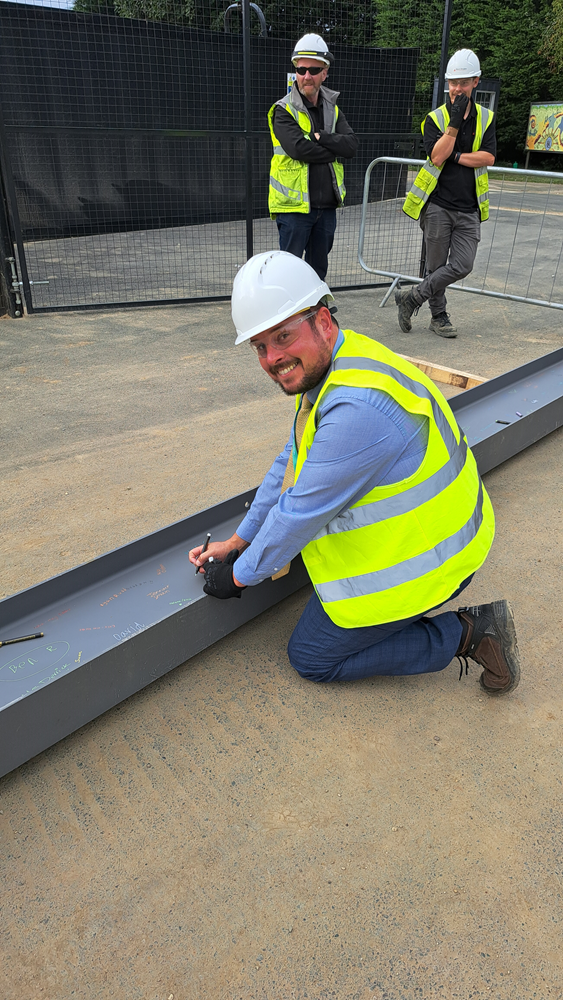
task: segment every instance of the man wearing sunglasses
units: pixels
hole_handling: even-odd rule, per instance
[[[332,247],[336,225],[336,208],[342,206],[345,196],[343,159],[350,159],[356,154],[358,141],[337,104],[338,93],[323,86],[333,59],[324,40],[317,34],[307,34],[297,42],[292,57],[297,78],[290,93],[271,106],[268,118],[273,147],[270,175],[269,209],[278,226],[280,249],[304,258],[323,280],[328,268],[328,255]]]
[[[205,593],[219,599],[240,598],[245,588],[283,575],[300,552],[315,589],[290,639],[287,655],[300,676],[315,681],[352,680],[374,675],[411,675],[442,670],[457,656],[463,667],[469,657],[484,667],[479,683],[491,695],[505,694],[519,683],[519,660],[513,616],[506,600],[428,615],[463,591],[488,554],[494,532],[494,515],[473,456],[446,400],[422,372],[378,342],[338,327],[328,307],[334,296],[306,262],[281,251],[257,254],[240,269],[233,285],[232,312],[238,343],[250,342],[265,373],[288,395],[296,398],[296,414],[290,439],[266,475],[244,520],[229,540],[191,549],[189,560],[205,574]]]

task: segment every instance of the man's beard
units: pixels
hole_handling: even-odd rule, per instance
[[[331,354],[328,359],[321,361],[310,371],[304,374],[298,386],[294,388],[288,389],[280,382],[275,382],[286,396],[291,396],[305,393],[316,387],[323,379],[326,375],[331,365],[332,359]]]

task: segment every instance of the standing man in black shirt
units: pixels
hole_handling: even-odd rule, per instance
[[[487,168],[495,163],[496,147],[493,112],[475,103],[473,95],[481,74],[479,59],[470,49],[462,49],[452,56],[445,71],[450,93],[446,103],[429,114],[423,123],[423,142],[428,159],[419,172],[403,206],[403,211],[412,218],[418,219],[424,234],[426,250],[426,277],[410,290],[400,288],[395,294],[399,324],[403,332],[411,331],[411,317],[427,299],[432,316],[429,328],[441,337],[456,337],[456,329],[446,311],[445,288],[471,273],[480,239],[480,223],[489,217],[488,180]]]
[[[270,176],[269,209],[278,226],[280,249],[304,258],[324,281],[328,267],[328,255],[332,247],[336,225],[336,208],[342,206],[345,194],[342,159],[350,159],[355,155],[359,142],[336,103],[339,93],[323,86],[333,59],[324,40],[317,34],[307,34],[297,42],[292,57],[297,77],[290,93],[275,103],[270,110],[268,118],[273,147]]]

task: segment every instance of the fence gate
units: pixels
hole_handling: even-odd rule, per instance
[[[229,297],[233,276],[249,254],[278,246],[277,228],[266,212],[271,144],[267,127],[267,109],[287,91],[291,52],[297,37],[313,29],[310,4],[296,0],[285,13],[275,5],[264,5],[267,35],[252,12],[252,32],[240,33],[240,11],[231,11],[225,32],[223,15],[228,3],[162,4],[164,21],[147,21],[143,0],[128,0],[127,9],[140,11],[138,19],[118,16],[110,0],[76,0],[74,10],[6,2],[0,4],[0,75],[2,184],[7,217],[0,212],[0,239],[5,278],[31,311]],[[383,21],[370,0],[320,0],[324,34],[335,57],[328,85],[341,92],[339,104],[361,141],[357,157],[345,166],[347,201],[341,213],[328,278],[334,287],[355,287],[375,282],[358,264],[356,248],[365,169],[374,156],[415,155],[413,116],[416,101],[426,106],[429,97],[416,89],[422,49],[414,37],[412,43],[390,19]],[[428,42],[439,52],[441,24],[433,25]],[[420,0],[419,24],[432,19]]]

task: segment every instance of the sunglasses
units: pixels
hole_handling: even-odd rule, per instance
[[[326,67],[312,67],[295,67],[295,72],[300,76],[304,76],[308,71],[311,76],[315,76],[322,72]]]

